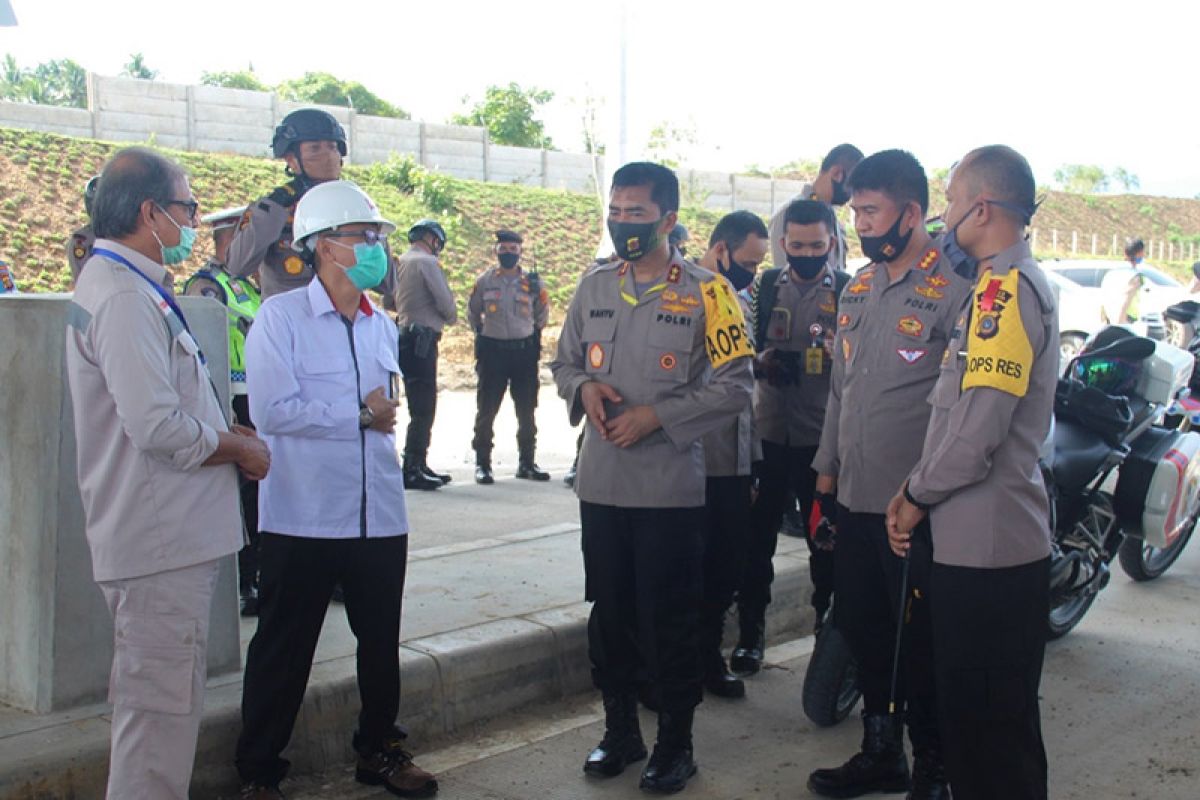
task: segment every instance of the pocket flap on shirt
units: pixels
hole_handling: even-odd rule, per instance
[[[301,355],[298,361],[299,371],[305,374],[316,375],[338,373],[350,370],[350,363],[346,358],[324,354],[310,353]]]

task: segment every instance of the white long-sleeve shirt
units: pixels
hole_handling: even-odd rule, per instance
[[[301,537],[334,539],[396,536],[408,533],[402,471],[393,434],[358,427],[363,398],[378,386],[387,391],[398,368],[398,332],[394,323],[364,296],[352,322],[339,315],[320,279],[315,279],[306,286],[266,299],[248,336],[246,355],[251,418],[272,452],[272,467],[259,489],[259,530]]]

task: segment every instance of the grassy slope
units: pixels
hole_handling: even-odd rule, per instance
[[[503,226],[519,230],[526,236],[526,266],[536,265],[553,297],[555,321],[561,316],[580,272],[592,258],[602,222],[597,201],[590,195],[451,179],[447,182],[455,202],[449,212],[434,214],[416,198],[374,178],[368,168],[348,167],[345,176],[362,184],[400,228],[421,216],[442,218],[451,238],[442,261],[462,306],[474,276],[491,264],[492,231]],[[28,291],[66,290],[70,283],[62,245],[69,232],[85,221],[81,191],[84,183],[120,145],[0,127],[0,257],[12,264],[19,283]],[[1200,239],[1200,201],[1127,195],[1095,197],[1050,193],[1037,218],[1041,246],[1049,246],[1051,228],[1099,234],[1102,250],[1115,234]],[[283,178],[279,162],[228,155],[170,152],[190,171],[194,191],[205,211],[245,203],[266,193]],[[688,207],[680,217],[692,232],[691,253],[698,253],[721,212]],[[201,237],[200,256],[207,256],[208,237]],[[1069,243],[1069,234],[1060,233],[1060,242]],[[1080,242],[1081,248],[1090,248],[1090,239]]]

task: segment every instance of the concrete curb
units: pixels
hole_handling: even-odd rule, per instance
[[[508,713],[535,702],[553,701],[586,690],[592,685],[586,647],[586,623],[590,605],[581,602],[402,642],[400,649],[402,674],[401,718],[417,749],[435,740],[466,732],[473,724]],[[46,719],[45,725],[0,742],[0,800],[103,799],[107,771],[109,720],[101,705]],[[307,692],[286,757],[292,762],[292,774],[319,772],[344,766],[353,760],[349,736],[356,724],[359,702],[353,655],[314,664]],[[210,682],[190,796],[199,800],[237,795],[237,778],[232,766],[234,745],[240,728],[241,679],[236,675]],[[768,610],[768,642],[780,642],[809,633],[813,618],[808,596],[811,589],[806,554],[777,554],[772,606]],[[727,631],[727,644],[737,633],[732,628]]]

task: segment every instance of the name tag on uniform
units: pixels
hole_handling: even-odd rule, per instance
[[[780,308],[776,307],[771,313],[768,328],[767,336],[769,340],[778,341],[787,341],[790,337],[791,326],[790,323],[790,311],[785,308]]]

